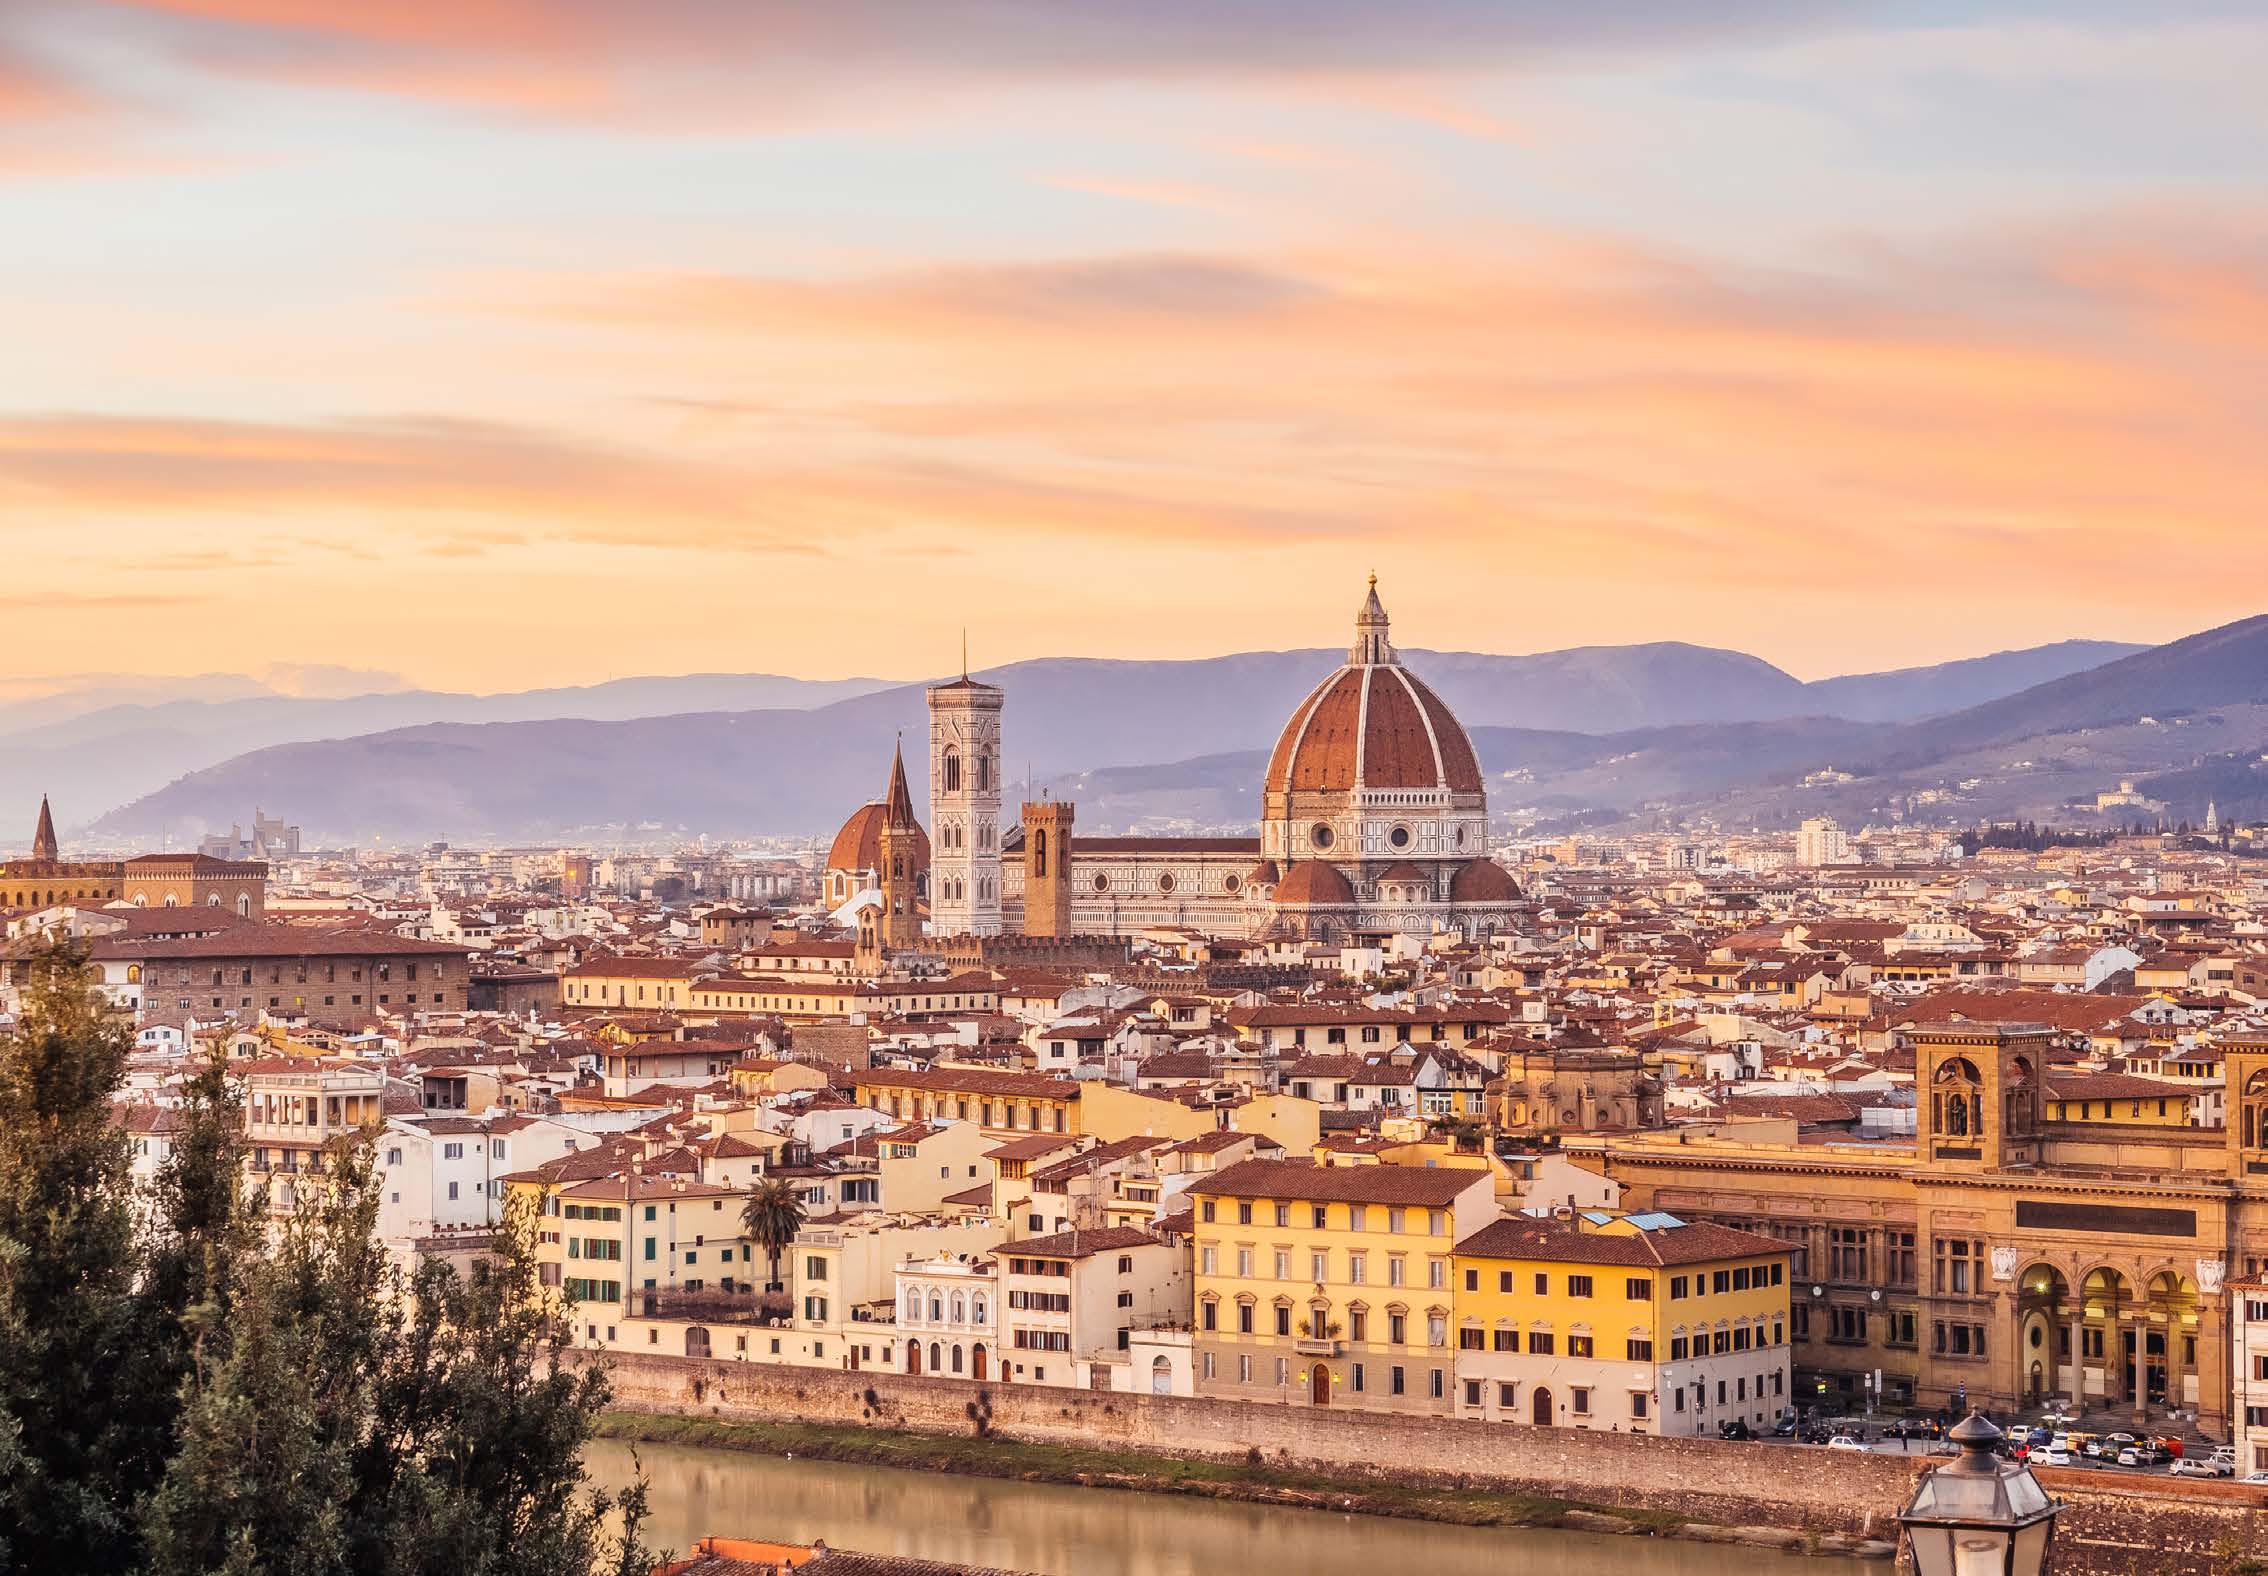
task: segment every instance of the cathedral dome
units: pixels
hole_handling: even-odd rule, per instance
[[[1516,902],[1522,897],[1519,886],[1510,873],[1492,859],[1483,858],[1472,861],[1457,872],[1451,884],[1451,901],[1460,904],[1483,904]]]
[[[1352,905],[1355,901],[1355,893],[1347,878],[1333,865],[1321,860],[1309,859],[1295,862],[1276,889],[1275,901],[1279,907],[1297,907],[1315,905]]]
[[[848,875],[877,871],[881,863],[880,847],[882,830],[893,820],[912,829],[915,867],[925,873],[931,864],[929,839],[915,817],[900,755],[895,757],[884,797],[861,806],[847,819],[833,841],[826,862],[827,872]]]
[[[1471,740],[1445,703],[1420,679],[1403,667],[1388,638],[1388,619],[1377,597],[1374,578],[1358,620],[1349,660],[1313,690],[1288,719],[1272,753],[1265,782],[1267,794],[1409,790],[1478,795],[1485,789]]]

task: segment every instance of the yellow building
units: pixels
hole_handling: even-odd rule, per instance
[[[919,1070],[874,1068],[854,1074],[855,1098],[862,1104],[908,1122],[972,1121],[990,1133],[1003,1136],[1019,1133],[1079,1134],[1081,1085],[1072,1080],[987,1068],[960,1066],[935,1066]]]
[[[1496,1216],[1491,1174],[1475,1168],[1382,1166],[1324,1167],[1289,1161],[1248,1160],[1192,1183],[1196,1269],[1195,1391],[1199,1395],[1322,1406],[1338,1405],[1447,1415],[1451,1407],[1452,1258],[1457,1244]]]
[[[1772,1238],[1713,1224],[1684,1222],[1671,1215],[1563,1211],[1554,1216],[1509,1215],[1458,1243],[1455,1255],[1456,1415],[1469,1418],[1639,1433],[1699,1435],[1735,1419],[1763,1425],[1790,1402],[1788,1249]]]
[[[2197,1087],[2117,1072],[2085,1073],[2050,1072],[2046,1079],[2047,1120],[2142,1127],[2195,1127],[2193,1108]]]

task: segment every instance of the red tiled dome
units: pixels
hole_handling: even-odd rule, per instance
[[[825,869],[831,872],[873,871],[880,868],[880,835],[894,814],[901,823],[913,827],[916,871],[927,871],[932,860],[928,835],[915,818],[900,755],[895,756],[884,797],[861,806],[845,822],[830,847]]]
[[[1387,621],[1374,587],[1357,621],[1357,637],[1348,661],[1308,695],[1287,721],[1272,754],[1265,782],[1266,793],[1368,789],[1444,790],[1478,795],[1485,787],[1471,740],[1447,706],[1426,684],[1402,666],[1387,637]]]
[[[1319,860],[1295,861],[1273,895],[1278,906],[1325,905],[1350,905],[1355,902],[1355,894],[1346,877],[1335,866]]]
[[[1450,900],[1454,903],[1477,904],[1513,902],[1521,898],[1522,894],[1516,881],[1504,868],[1491,859],[1481,858],[1464,865],[1452,880]]]

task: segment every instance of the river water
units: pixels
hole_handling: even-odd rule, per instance
[[[933,1474],[682,1446],[640,1445],[636,1451],[651,1484],[651,1544],[679,1551],[710,1534],[832,1546],[1063,1576],[1263,1576],[1283,1570],[1306,1576],[1376,1576],[1383,1571],[1423,1572],[1423,1576],[1799,1576],[1884,1576],[1884,1563],[1809,1558],[1678,1541],[1519,1529],[1486,1529],[1122,1491]],[[586,1460],[596,1481],[617,1488],[632,1478],[631,1445],[602,1439],[589,1445]]]

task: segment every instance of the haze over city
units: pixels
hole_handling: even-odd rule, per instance
[[[20,0],[1,15],[0,532],[14,549],[1,602],[11,678],[95,672],[253,672],[285,660],[476,691],[714,669],[917,678],[953,668],[964,624],[983,663],[1054,654],[1177,657],[1335,642],[1346,585],[1386,572],[1399,617],[1435,648],[1509,652],[1665,638],[1746,649],[1807,680],[2079,637],[2155,642],[2253,612],[2268,571],[2259,422],[2268,356],[2258,161],[2267,19],[2247,4],[1444,4],[887,5],[521,0]]]
[[[1750,1576],[1798,1558],[1818,1576],[2231,1576],[2268,1571],[2268,6],[2246,0],[7,0],[0,4],[0,1576],[1377,1576]]]

